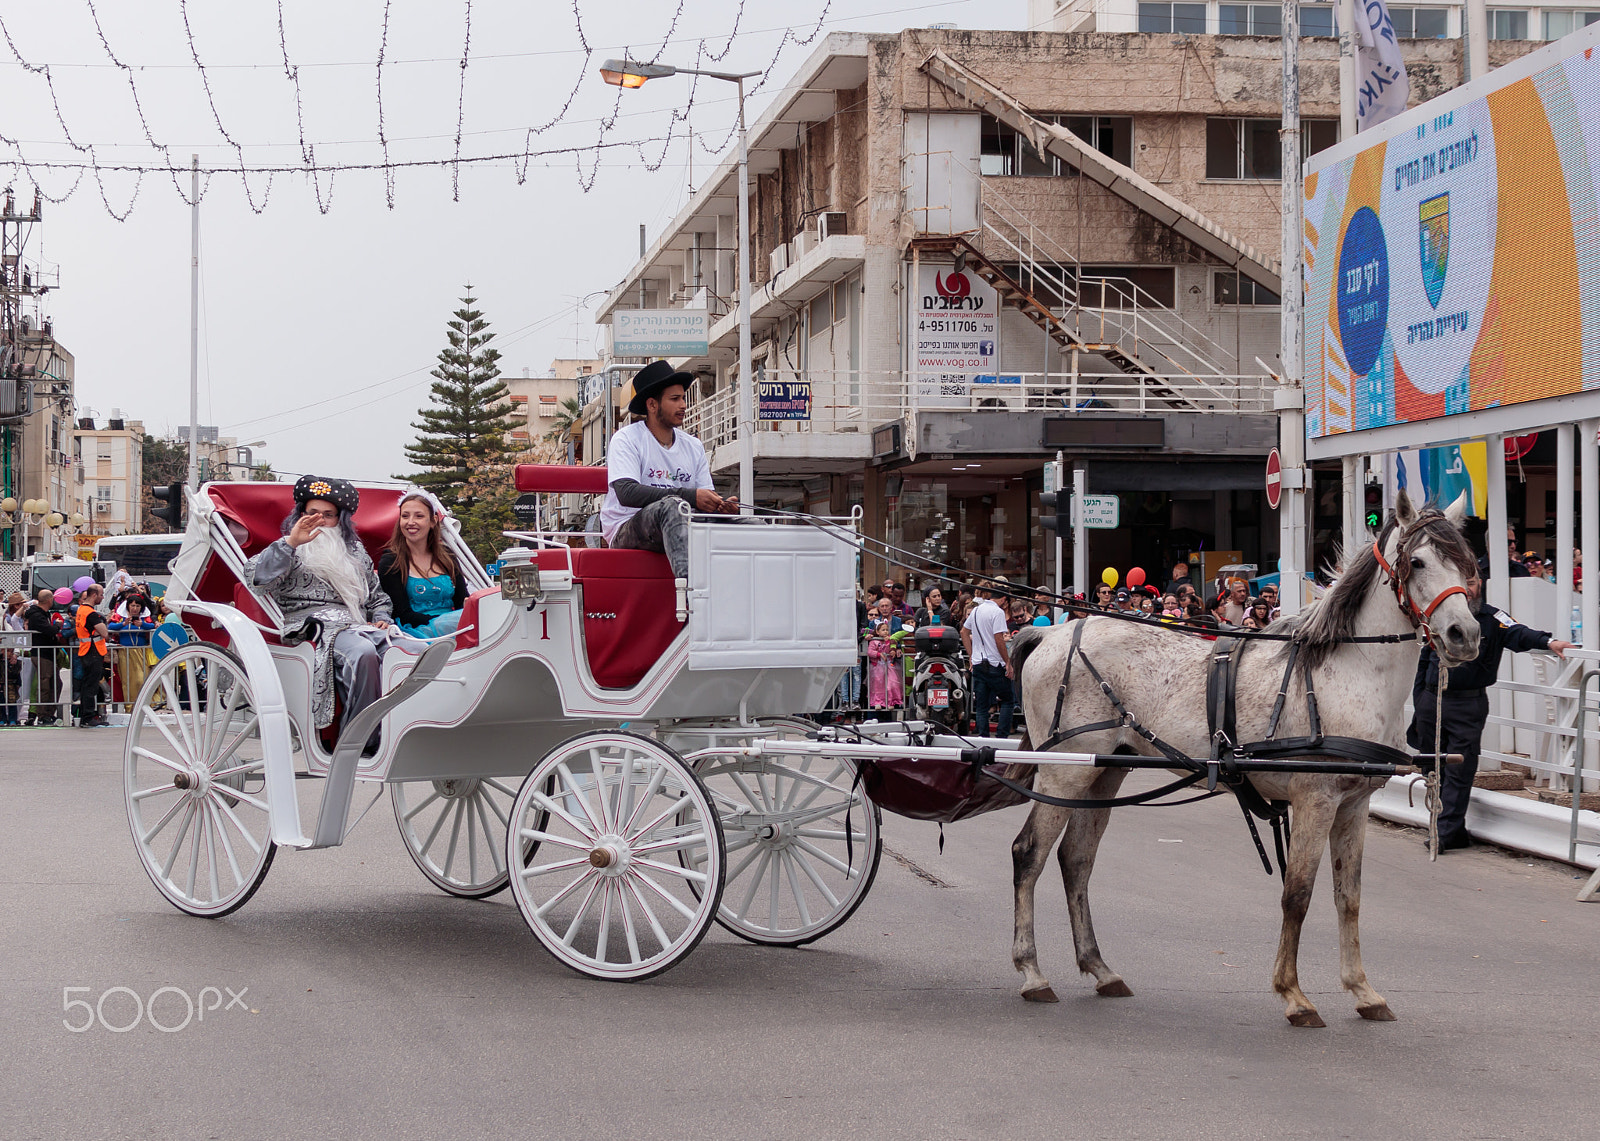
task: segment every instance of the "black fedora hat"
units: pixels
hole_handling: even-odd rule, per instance
[[[636,374],[633,381],[634,393],[627,410],[634,415],[643,417],[646,413],[646,400],[659,395],[665,388],[675,384],[687,387],[695,380],[693,374],[677,371],[666,360],[657,360],[647,365]]]

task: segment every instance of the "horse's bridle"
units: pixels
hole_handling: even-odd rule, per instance
[[[1374,540],[1372,549],[1379,566],[1389,577],[1400,610],[1414,629],[1421,630],[1423,638],[1431,638],[1430,617],[1447,598],[1458,594],[1471,600],[1469,593],[1464,586],[1450,586],[1439,593],[1426,607],[1420,609],[1409,593],[1410,561],[1408,547],[1409,540],[1422,528],[1423,522],[1419,521],[1401,530],[1397,549],[1396,566],[1391,566],[1381,550],[1381,539]]]

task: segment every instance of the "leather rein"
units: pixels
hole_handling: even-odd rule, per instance
[[[1408,585],[1411,571],[1409,541],[1421,528],[1420,521],[1401,531],[1394,565],[1390,564],[1381,550],[1381,539],[1374,539],[1372,549],[1380,569],[1388,576],[1400,610],[1414,629],[1419,631],[1423,639],[1431,638],[1430,620],[1432,615],[1445,600],[1454,595],[1471,598],[1465,587],[1458,585],[1448,587],[1442,591],[1425,607],[1421,607],[1411,598]]]

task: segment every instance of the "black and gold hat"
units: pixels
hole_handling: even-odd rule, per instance
[[[303,509],[310,500],[320,499],[334,504],[344,517],[353,514],[358,506],[359,492],[349,481],[305,474],[297,480],[293,489],[294,500],[298,508]]]

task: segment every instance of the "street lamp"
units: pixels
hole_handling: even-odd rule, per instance
[[[736,83],[738,98],[738,191],[739,365],[738,409],[739,419],[739,499],[743,512],[754,510],[753,475],[754,390],[750,316],[749,178],[744,93],[744,80],[760,76],[763,72],[725,73],[613,58],[602,63],[600,73],[605,83],[625,88],[638,88],[650,79],[682,74],[702,76]]]
[[[19,558],[27,553],[28,527],[32,526],[37,527],[44,523],[51,510],[47,501],[42,499],[28,499],[19,503],[14,497],[6,496],[0,503],[0,528],[14,526],[20,523],[22,532],[22,542],[16,549],[16,554]]]

